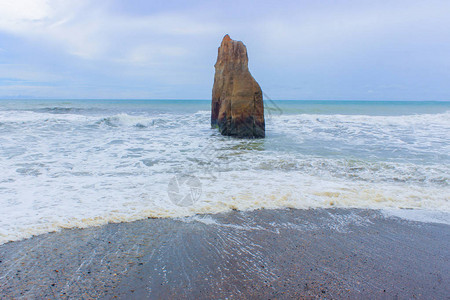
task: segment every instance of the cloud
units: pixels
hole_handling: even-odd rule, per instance
[[[20,30],[23,23],[28,22],[32,22],[41,21],[46,18],[49,14],[51,10],[47,0],[3,0],[0,7],[0,26],[5,29],[15,31]]]
[[[98,1],[84,1],[28,0],[8,0],[0,4],[0,30],[35,40],[42,40],[61,48],[73,55],[88,59],[112,60],[118,62],[152,62],[159,59],[163,56],[179,56],[186,52],[178,45],[174,46],[170,36],[185,38],[192,35],[197,36],[217,31],[216,25],[198,21],[192,17],[181,14],[166,12],[144,16],[134,16],[120,15],[111,11],[108,7]],[[157,41],[151,44],[147,41]]]
[[[285,54],[291,50],[294,55],[326,52],[329,54],[345,52],[351,54],[354,48],[369,48],[380,42],[394,42],[393,38],[398,40],[399,47],[404,40],[414,41],[424,38],[423,33],[436,31],[443,33],[448,32],[442,25],[442,21],[448,18],[447,13],[450,9],[450,2],[432,1],[428,2],[414,1],[400,1],[389,4],[374,1],[369,5],[363,3],[331,8],[327,10],[298,11],[279,19],[278,16],[266,18],[261,24],[265,36],[263,40],[267,49],[278,51],[283,47]]]
[[[113,97],[130,94],[136,97],[180,98],[209,98],[217,48],[223,35],[228,32],[232,38],[243,40],[248,47],[251,72],[273,98],[329,99],[334,98],[366,99],[368,94],[382,98],[419,97],[430,94],[442,96],[448,94],[450,55],[450,21],[446,13],[450,8],[450,2],[437,0],[361,1],[317,1],[287,0],[282,3],[270,0],[262,2],[234,0],[218,1],[194,0],[188,3],[180,1],[68,0],[2,0],[0,4],[0,54],[0,63],[6,64],[0,72],[0,84],[6,85],[1,78],[13,78],[24,81],[24,91],[33,82],[37,85],[49,85],[48,90],[37,88],[35,92],[50,94],[53,85],[52,95],[78,95],[82,97]]]

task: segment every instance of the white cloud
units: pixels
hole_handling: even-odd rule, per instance
[[[297,57],[302,54],[310,55],[327,53],[331,57],[342,54],[343,52],[351,54],[355,50],[368,48],[376,46],[378,42],[388,42],[400,44],[404,41],[395,41],[399,37],[405,40],[415,40],[418,34],[427,30],[426,26],[431,27],[433,31],[440,31],[444,34],[449,31],[442,25],[448,25],[448,11],[450,11],[450,2],[434,1],[425,2],[419,1],[402,1],[387,3],[379,3],[375,1],[371,4],[363,3],[356,5],[344,5],[326,10],[298,11],[282,18],[268,18],[261,23],[265,35],[263,40],[267,49],[276,52],[283,50],[287,54]]]
[[[47,0],[3,0],[0,4],[0,22],[1,26],[5,28],[13,31],[17,29],[25,22],[31,22],[40,21],[44,19],[48,16],[50,12],[50,8]]]
[[[130,62],[151,63],[164,57],[180,56],[186,53],[181,47],[172,41],[168,42],[167,36],[183,36],[207,34],[218,30],[216,25],[198,21],[195,17],[174,13],[161,13],[156,15],[136,16],[117,15],[106,6],[97,1],[66,1],[62,2],[54,0],[9,0],[0,2],[0,30],[30,39],[44,41],[62,48],[70,54],[87,59],[94,59],[109,60],[119,62]]]

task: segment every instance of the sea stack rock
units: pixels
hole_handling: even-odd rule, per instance
[[[229,35],[225,35],[218,50],[218,55],[215,70],[214,84],[212,94],[211,126],[219,128],[221,134],[243,138],[265,138],[265,133],[264,108],[262,91],[259,85],[249,72],[248,65],[248,59],[246,46],[240,41],[235,41],[230,38]]]

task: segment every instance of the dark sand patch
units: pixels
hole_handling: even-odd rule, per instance
[[[383,217],[378,211],[349,209],[318,209],[314,210],[262,210],[250,212],[234,212],[210,216],[198,216],[187,221],[167,219],[152,219],[130,223],[114,224],[94,228],[66,230],[0,246],[0,286],[2,298],[111,298],[115,296],[126,299],[159,298],[292,298],[305,297],[334,298],[421,298],[450,299],[450,226],[442,224],[421,223]]]

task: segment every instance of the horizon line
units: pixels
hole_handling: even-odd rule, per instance
[[[24,100],[29,100],[33,101],[42,100],[59,100],[82,101],[84,100],[89,101],[115,100],[120,101],[211,101],[211,99],[195,99],[165,98],[160,99],[156,98],[48,98],[44,97],[38,98],[12,98],[0,97],[0,101],[3,100],[8,100],[12,101],[17,100],[19,101]],[[370,102],[450,102],[450,99],[446,100],[387,100],[379,99],[375,100],[369,99],[310,99],[267,99],[267,98],[263,100],[274,101],[347,101]]]

